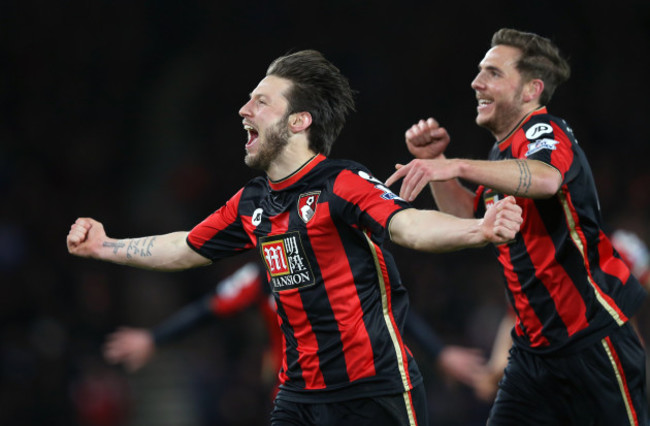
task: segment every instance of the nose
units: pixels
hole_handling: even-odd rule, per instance
[[[484,88],[484,84],[481,77],[482,77],[482,73],[478,73],[471,83],[471,85],[472,89],[477,90]]]
[[[250,108],[252,101],[252,99],[251,99],[242,106],[239,111],[239,115],[242,117],[249,117],[252,115],[251,112],[251,108]]]

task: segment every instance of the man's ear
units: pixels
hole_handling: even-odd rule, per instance
[[[533,79],[525,84],[523,92],[523,100],[526,102],[530,102],[539,99],[544,89],[544,82],[540,79]]]
[[[312,122],[312,115],[308,112],[304,111],[295,113],[289,115],[288,122],[289,129],[294,133],[298,133],[304,131],[308,129]]]

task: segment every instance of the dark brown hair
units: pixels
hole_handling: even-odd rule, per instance
[[[545,105],[549,103],[556,88],[570,77],[570,67],[567,61],[561,55],[557,46],[549,39],[533,33],[519,31],[514,29],[502,28],[493,34],[491,46],[504,45],[510,46],[520,49],[522,54],[517,64],[517,68],[526,82],[535,79],[541,79],[544,83],[544,89],[540,97],[540,104]]]
[[[292,85],[288,93],[284,94],[289,104],[287,114],[306,111],[312,115],[312,123],[309,129],[309,147],[315,152],[328,155],[334,142],[342,129],[348,114],[355,109],[352,90],[346,77],[341,74],[340,70],[327,60],[320,52],[313,50],[303,50],[277,58],[269,66],[266,75],[272,75],[290,80]]]

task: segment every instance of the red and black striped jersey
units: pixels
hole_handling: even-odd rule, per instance
[[[543,106],[529,115],[504,139],[494,145],[489,156],[489,160],[521,159],[538,160],[554,167],[562,174],[562,184],[556,195],[547,199],[516,198],[523,211],[523,222],[521,230],[514,242],[496,247],[498,259],[503,267],[508,297],[517,316],[513,337],[514,343],[524,349],[540,353],[576,350],[605,336],[615,327],[622,325],[637,311],[645,296],[645,292],[613,247],[609,239],[604,233],[598,197],[592,173],[585,155],[565,121],[549,114]],[[503,196],[488,188],[479,187],[477,191],[477,214],[482,216],[484,210]]]
[[[222,207],[193,229],[187,239],[189,245],[205,257],[215,260],[250,249],[257,249],[261,256],[276,303],[279,323],[284,335],[284,357],[280,373],[281,386],[278,397],[300,401],[334,401],[367,396],[400,393],[410,389],[422,380],[416,364],[402,339],[402,329],[408,306],[408,297],[392,257],[383,246],[389,238],[388,227],[392,215],[411,206],[395,195],[362,166],[350,161],[329,159],[322,155],[317,155],[292,175],[277,183],[260,176],[250,181]]]

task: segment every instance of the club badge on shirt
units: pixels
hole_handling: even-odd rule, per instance
[[[315,284],[315,277],[305,252],[301,241],[299,232],[294,231],[283,234],[264,237],[260,239],[260,253],[270,276],[270,284],[273,291],[278,292],[286,290],[308,286]]]
[[[486,189],[483,196],[485,208],[486,210],[490,208],[498,202],[500,198],[500,194],[494,192],[492,189],[488,188],[489,189]]]
[[[308,193],[302,194],[298,197],[298,212],[301,219],[306,223],[310,221],[314,215],[316,210],[317,206],[318,199],[321,191],[317,191]]]

